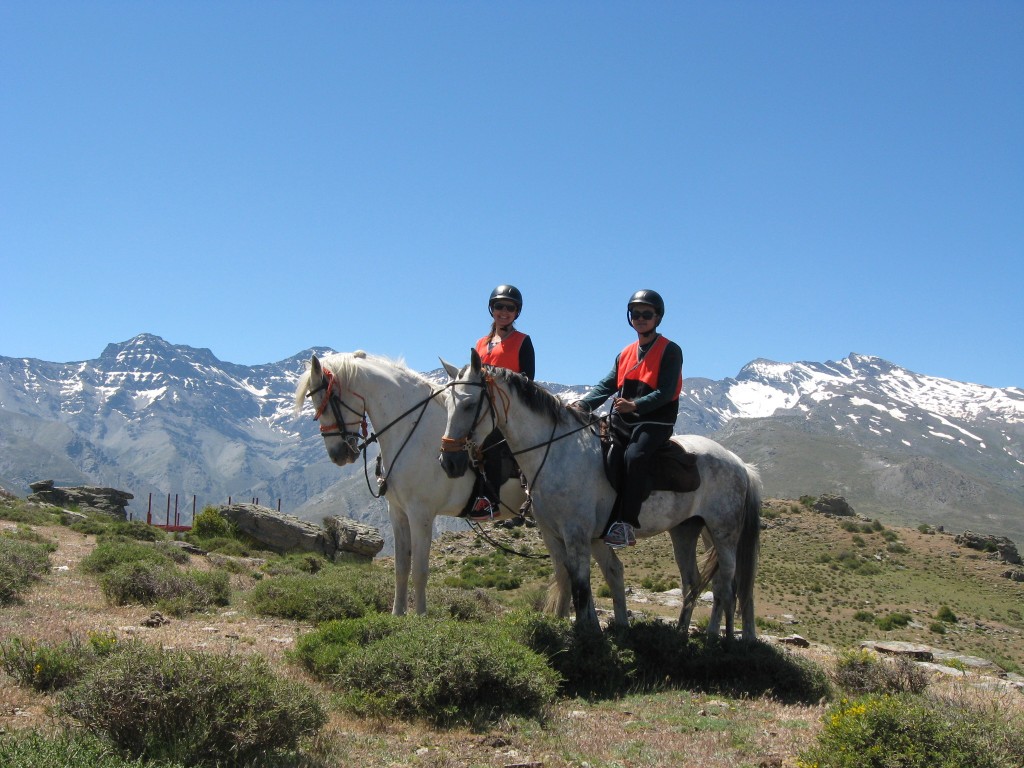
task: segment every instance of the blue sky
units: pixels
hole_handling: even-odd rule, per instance
[[[146,331],[244,365],[278,361],[314,345],[403,357],[417,371],[438,368],[438,355],[460,365],[489,324],[485,302],[493,286],[510,281],[523,291],[527,305],[518,326],[534,338],[540,379],[568,384],[594,384],[634,335],[625,320],[625,301],[636,288],[656,288],[668,301],[662,331],[685,349],[684,375],[724,379],[757,357],[783,362],[837,360],[852,352],[879,356],[920,373],[1001,387],[1024,386],[1024,10],[1022,2],[135,2],[0,3],[0,355],[66,362],[97,358],[105,346]]]

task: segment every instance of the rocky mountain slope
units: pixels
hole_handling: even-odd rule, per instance
[[[368,494],[361,464],[342,469],[330,464],[309,414],[296,421],[291,410],[295,385],[310,354],[330,351],[308,349],[277,363],[246,367],[218,360],[210,350],[171,344],[146,333],[110,346],[95,360],[67,363],[0,357],[0,484],[17,493],[26,494],[29,482],[52,478],[58,485],[90,483],[120,488],[134,494],[132,514],[145,516],[150,493],[161,511],[167,494],[179,494],[184,508],[195,495],[198,506],[254,497],[308,519],[339,513],[389,529],[383,503]],[[844,494],[858,512],[908,523],[927,522],[1024,538],[1024,391],[1018,388],[998,389],[920,375],[878,358],[853,354],[837,363],[781,363],[758,359],[727,380],[688,379],[676,431],[711,435],[762,469],[767,495],[788,497],[829,492]],[[583,388],[547,383],[548,388],[566,400],[579,396]],[[427,373],[442,381],[441,371]]]

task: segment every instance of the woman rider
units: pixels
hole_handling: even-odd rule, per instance
[[[620,465],[624,470],[613,522],[603,538],[610,547],[617,548],[635,544],[634,527],[639,527],[639,511],[651,488],[651,466],[655,451],[671,438],[677,416],[682,385],[683,352],[679,346],[656,332],[666,310],[662,297],[655,290],[645,289],[634,292],[627,303],[627,320],[639,338],[619,353],[610,372],[579,401],[573,404],[588,413],[614,395],[610,423],[613,442],[608,463],[617,472]]]
[[[530,381],[535,377],[535,351],[530,337],[515,328],[514,323],[521,313],[524,301],[520,292],[514,285],[503,284],[496,287],[490,294],[488,309],[492,322],[489,333],[477,341],[475,348],[484,364],[508,369],[526,376]],[[499,514],[499,499],[500,487],[516,467],[512,454],[499,430],[493,430],[483,442],[483,482],[479,484],[478,495],[469,514],[471,520],[482,521],[491,519]]]

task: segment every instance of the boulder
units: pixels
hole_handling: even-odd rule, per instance
[[[1023,564],[1015,543],[1005,536],[999,536],[979,534],[966,530],[963,534],[955,536],[954,540],[958,545],[986,552],[992,553],[1003,562],[1013,565]]]
[[[377,555],[384,547],[384,539],[379,530],[375,527],[359,523],[347,518],[332,516],[323,519],[324,527],[333,540],[336,550],[340,552],[349,552],[371,559]]]
[[[29,484],[33,493],[26,497],[28,501],[50,504],[59,507],[73,506],[84,512],[96,512],[109,515],[123,520],[127,520],[127,504],[134,496],[127,492],[107,487],[83,486],[56,488],[53,480],[46,480]]]
[[[830,494],[824,494],[813,504],[812,509],[821,513],[844,517],[856,516],[854,510],[843,497]]]
[[[343,517],[329,517],[324,519],[324,527],[254,504],[244,503],[240,504],[222,505],[218,510],[223,517],[235,524],[239,531],[275,552],[311,552],[336,560],[343,556],[351,556],[358,559],[371,559],[383,549],[384,541],[379,529]]]
[[[280,513],[273,509],[250,503],[220,505],[218,511],[223,517],[234,524],[239,532],[245,534],[274,552],[283,553],[298,551],[318,553],[332,560],[336,549],[330,536],[320,527],[291,515]]]

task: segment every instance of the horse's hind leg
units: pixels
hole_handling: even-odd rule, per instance
[[[561,548],[548,545],[548,550],[552,559],[553,577],[553,582],[549,588],[544,609],[560,618],[568,618],[569,610],[571,603],[571,588],[568,570],[565,566],[565,556]]]
[[[711,616],[707,630],[709,636],[718,636],[721,618],[725,618],[725,638],[732,640],[734,635],[735,593],[735,574],[736,564],[734,551],[730,548],[724,548],[715,543],[718,554],[718,569],[712,581],[712,587],[714,598]]]
[[[614,623],[623,626],[628,626],[628,613],[625,596],[624,571],[622,564],[615,552],[599,539],[591,542],[591,552],[599,567],[612,594],[614,611]]]
[[[669,530],[673,546],[675,559],[680,575],[683,600],[678,623],[680,629],[684,634],[688,634],[693,611],[699,598],[700,582],[697,565],[697,543],[704,522],[698,518],[692,518]]]

